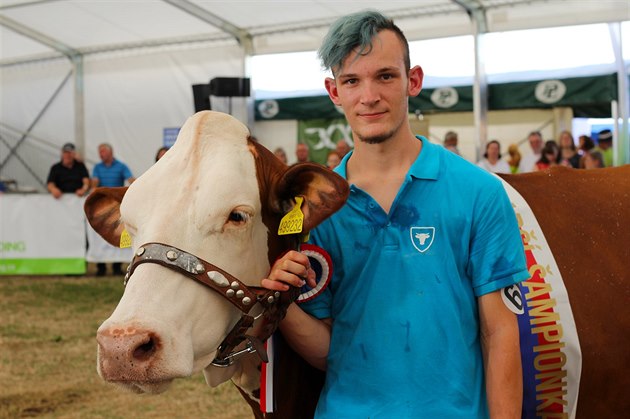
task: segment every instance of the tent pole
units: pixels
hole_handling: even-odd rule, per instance
[[[475,63],[475,75],[473,89],[473,112],[476,131],[475,140],[475,154],[476,162],[480,160],[482,155],[485,151],[485,147],[487,140],[488,89],[487,77],[485,70],[485,61],[484,34],[488,33],[488,28],[485,9],[478,1],[474,0],[452,0],[466,10],[471,20],[473,28]]]
[[[84,64],[82,55],[75,55],[70,59],[72,60],[74,77],[74,102],[75,124],[75,142],[78,153],[84,160],[86,155],[85,132],[85,114],[84,77]]]
[[[617,83],[618,87],[617,104],[613,104],[612,115],[614,119],[613,126],[615,133],[613,147],[613,164],[616,166],[630,163],[630,143],[628,121],[630,114],[630,105],[628,91],[628,74],[624,62],[622,51],[621,24],[618,22],[608,24],[610,34],[611,42],[614,52],[617,71]]]

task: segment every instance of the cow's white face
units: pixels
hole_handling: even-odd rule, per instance
[[[201,112],[189,119],[182,129],[175,145],[125,192],[112,190],[97,191],[86,203],[86,215],[97,231],[113,244],[118,242],[123,226],[130,233],[134,250],[147,242],[159,242],[185,250],[225,270],[249,286],[257,286],[270,269],[270,259],[277,257],[269,247],[278,247],[273,239],[277,223],[290,204],[292,195],[299,194],[305,197],[306,228],[311,228],[342,205],[348,188],[338,177],[311,167],[306,170],[288,170],[267,151],[249,141],[247,128],[230,116],[214,112]],[[137,266],[114,313],[99,327],[97,339],[99,343],[98,370],[103,378],[140,392],[159,392],[165,390],[174,378],[188,376],[203,369],[210,384],[215,385],[230,378],[242,365],[221,369],[209,366],[219,345],[242,314],[216,292],[172,270],[154,263],[146,263]],[[287,179],[292,171],[298,174]]]

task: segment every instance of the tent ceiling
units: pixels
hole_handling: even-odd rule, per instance
[[[0,0],[0,66],[77,54],[89,55],[101,52],[199,42],[216,42],[239,43],[250,54],[311,50],[316,49],[327,27],[338,16],[368,8],[377,9],[394,18],[411,40],[470,34],[473,30],[467,11],[476,9],[485,13],[488,31],[503,31],[532,28],[630,20],[630,0],[489,0],[341,1],[317,0],[271,1],[151,0],[120,1],[116,0]]]

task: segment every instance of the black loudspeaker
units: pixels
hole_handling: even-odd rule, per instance
[[[219,97],[246,97],[250,96],[250,78],[240,78],[218,77],[212,79],[209,84],[210,88],[210,94]]]
[[[210,84],[198,84],[196,85],[192,85],[194,99],[195,113],[203,110],[211,110],[210,97]]]

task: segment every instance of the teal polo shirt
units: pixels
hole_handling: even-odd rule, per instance
[[[480,342],[477,297],[528,278],[523,249],[515,215],[503,187],[497,178],[438,145],[419,137],[423,144],[421,152],[407,174],[388,214],[366,193],[354,185],[350,185],[350,196],[345,206],[311,233],[311,242],[327,250],[333,263],[333,275],[329,285],[322,294],[300,306],[317,318],[334,318],[326,381],[315,413],[318,418],[480,418],[488,416]],[[348,155],[336,170],[345,178]]]

